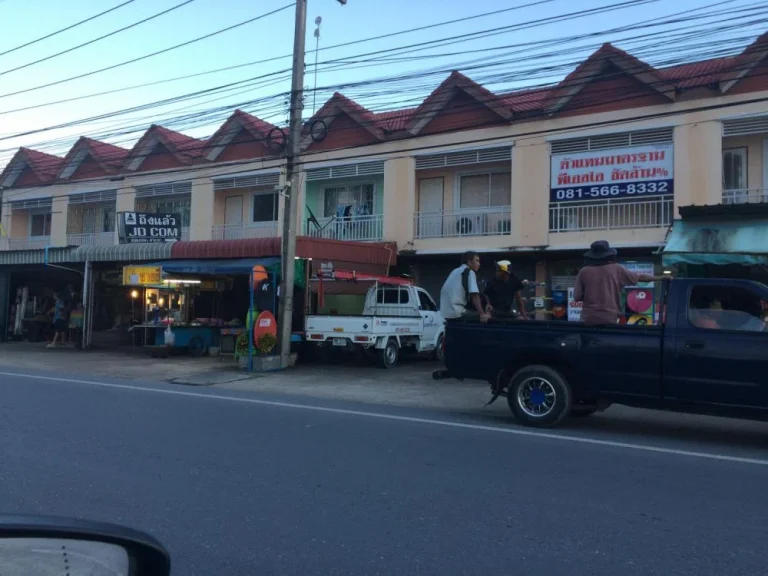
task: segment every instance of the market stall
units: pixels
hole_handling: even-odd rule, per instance
[[[155,353],[164,355],[176,350],[186,350],[191,356],[200,356],[210,350],[211,355],[235,357],[239,355],[237,343],[253,329],[256,316],[265,312],[276,315],[279,292],[277,286],[280,261],[276,258],[229,260],[185,260],[161,262],[137,266],[126,266],[123,271],[123,284],[137,292],[135,300],[140,303],[141,310],[137,324],[131,328],[137,335],[133,341]]]
[[[144,347],[153,352],[162,353],[185,350],[193,357],[200,357],[213,347],[217,347],[220,339],[220,331],[237,327],[238,320],[226,320],[220,317],[219,310],[225,292],[231,289],[231,283],[225,278],[200,278],[189,275],[169,276],[160,265],[146,266],[130,266],[123,268],[124,285],[133,288],[131,295],[133,299],[139,302],[141,307],[136,324],[130,328],[135,333],[134,343]]]

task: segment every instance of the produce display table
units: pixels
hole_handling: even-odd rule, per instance
[[[174,324],[170,327],[174,334],[174,343],[172,347],[165,346],[165,336],[166,324],[147,323],[134,326],[133,329],[140,329],[144,331],[144,347],[158,349],[162,348],[175,350],[186,348],[191,356],[198,357],[204,355],[208,348],[217,344],[219,327],[215,326],[188,324]]]

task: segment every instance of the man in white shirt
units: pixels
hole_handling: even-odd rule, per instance
[[[445,319],[459,318],[466,313],[472,314],[477,313],[481,322],[487,322],[489,315],[485,313],[481,303],[476,274],[480,264],[479,255],[471,250],[462,255],[462,265],[452,271],[446,280],[441,290],[440,299],[440,312]]]

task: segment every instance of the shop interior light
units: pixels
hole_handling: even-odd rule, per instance
[[[670,270],[665,270],[662,272],[666,275],[671,275],[672,273],[672,271]]]
[[[201,282],[200,280],[178,279],[166,279],[162,282],[169,284],[200,284]]]
[[[137,290],[132,290],[130,296],[131,294],[131,298],[134,299],[138,298],[139,293],[138,292]]]

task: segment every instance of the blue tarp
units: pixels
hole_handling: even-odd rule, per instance
[[[768,264],[768,219],[742,219],[737,221],[697,221],[675,220],[669,237],[662,253],[662,261],[665,266],[683,263],[699,265],[707,264],[724,265],[734,264],[745,265]]]
[[[164,274],[197,274],[220,275],[245,275],[249,274],[253,267],[258,265],[269,267],[279,263],[280,259],[276,257],[270,257],[269,258],[225,259],[174,260],[176,261],[157,262],[150,264],[141,264],[144,266],[152,266],[161,267]]]

